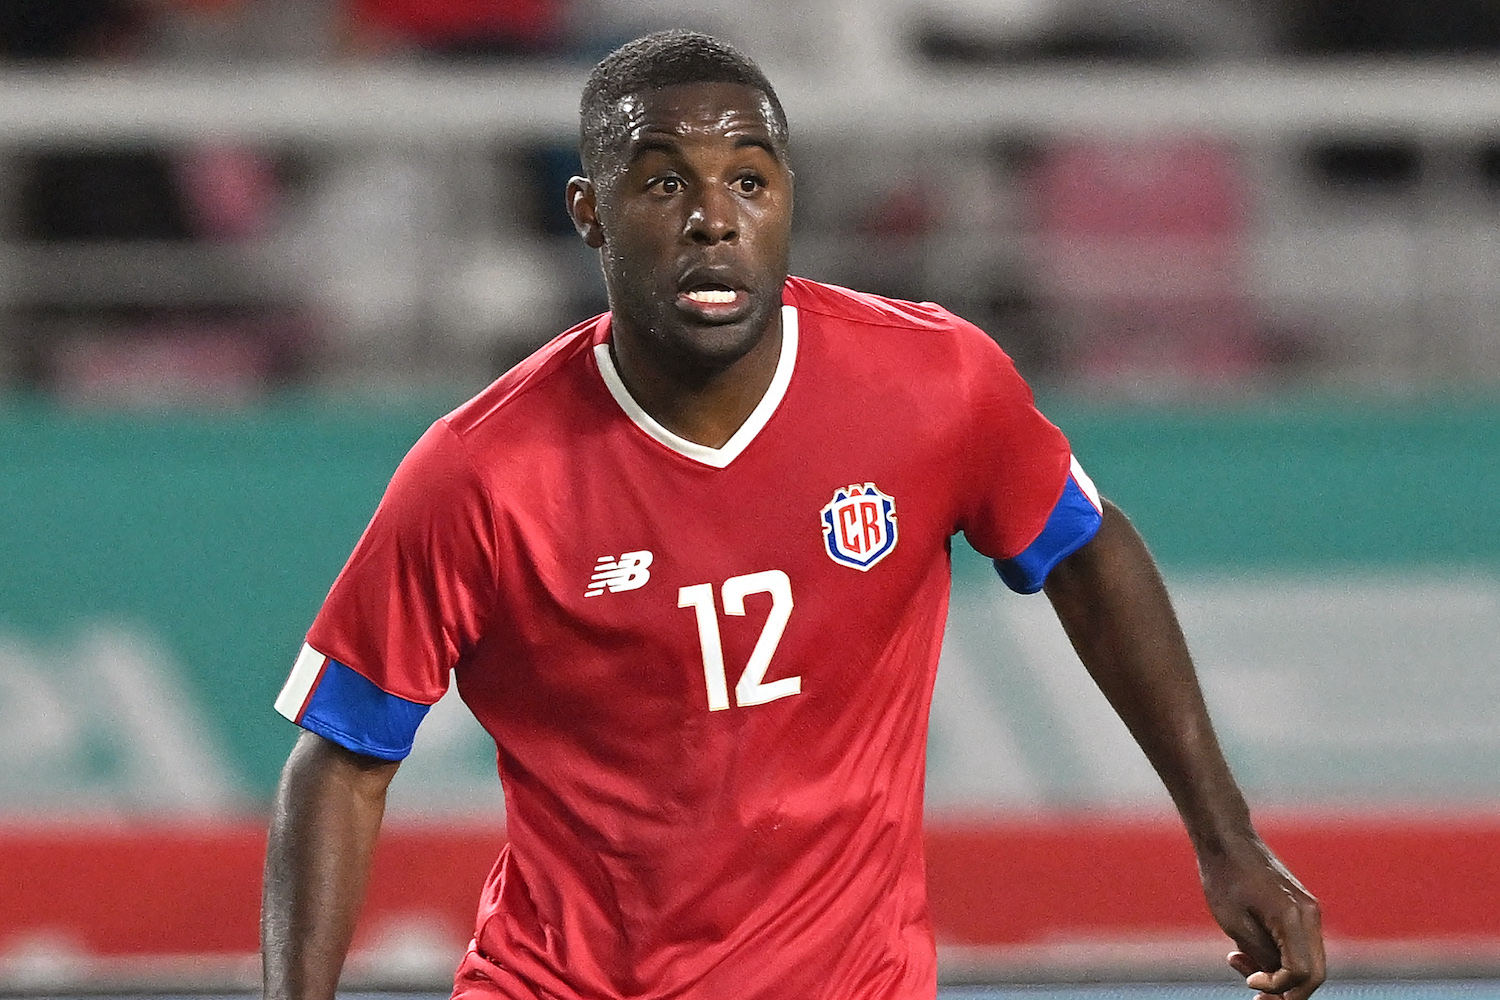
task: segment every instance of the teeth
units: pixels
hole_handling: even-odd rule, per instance
[[[736,292],[729,290],[717,290],[706,289],[687,292],[686,297],[695,302],[706,304],[726,304],[734,302],[736,298]]]

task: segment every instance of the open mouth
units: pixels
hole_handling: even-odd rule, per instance
[[[750,297],[747,291],[732,286],[715,275],[700,275],[689,276],[680,286],[677,295],[677,305],[680,310],[701,320],[718,323],[735,321],[749,305]]]
[[[721,286],[711,286],[689,290],[683,293],[684,297],[693,302],[710,305],[719,304],[729,304],[736,301],[739,293],[732,289]]]

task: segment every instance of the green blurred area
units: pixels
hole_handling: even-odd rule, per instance
[[[290,401],[249,412],[218,415],[112,415],[68,413],[20,401],[0,410],[0,632],[47,644],[97,620],[139,624],[168,645],[250,796],[266,797],[295,734],[270,708],[312,617],[403,453],[449,401],[357,409]],[[1055,399],[1043,407],[1068,432],[1078,456],[1103,491],[1134,517],[1168,573],[1464,567],[1484,571],[1500,569],[1500,402],[1452,400],[1354,406],[1323,402],[1188,409],[1094,406]],[[959,585],[971,585],[989,570],[968,551],[959,558]]]
[[[1190,408],[1090,406],[1067,400],[1043,401],[1043,409],[1068,434],[1078,458],[1103,493],[1132,516],[1167,573],[1252,570],[1286,572],[1426,567],[1500,568],[1500,538],[1490,527],[1500,515],[1500,401],[1438,399],[1398,404],[1347,403],[1320,401]]]

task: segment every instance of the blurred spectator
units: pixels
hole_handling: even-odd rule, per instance
[[[160,150],[124,148],[107,150],[55,150],[20,159],[18,213],[20,236],[35,240],[111,240],[184,238],[189,235],[188,223],[169,156]],[[145,27],[144,9],[125,0],[0,0],[0,41],[9,57],[37,60],[88,60],[122,58],[140,51]]]
[[[346,0],[347,39],[354,52],[365,53],[406,50],[441,58],[490,60],[558,53],[564,41],[565,7],[563,0]]]
[[[270,228],[282,200],[282,185],[273,159],[256,150],[234,146],[199,146],[182,152],[176,159],[176,180],[195,235],[206,240],[227,242],[264,236]]]
[[[1222,143],[1190,136],[1165,135],[1130,141],[1064,140],[1045,150],[1032,166],[1029,179],[1035,212],[1036,250],[1034,262],[1043,292],[1057,311],[1062,328],[1064,362],[1074,376],[1127,388],[1152,388],[1163,379],[1186,384],[1226,384],[1257,370],[1265,361],[1257,344],[1243,284],[1248,195],[1234,148]]]
[[[1310,54],[1380,53],[1471,54],[1500,52],[1500,5],[1493,0],[1432,0],[1422,3],[1411,3],[1406,0],[1298,0],[1286,4],[1290,44],[1294,51]]]
[[[979,63],[1066,60],[1172,62],[1208,57],[1243,56],[1263,50],[1268,39],[1263,14],[1240,0],[1088,0],[910,0],[910,17],[917,50],[931,60]]]
[[[280,185],[271,160],[256,151],[227,147],[168,148],[134,145],[20,151],[15,158],[15,234],[22,241],[21,252],[53,274],[107,272],[121,276],[114,286],[44,280],[25,291],[12,344],[23,379],[70,402],[115,405],[227,405],[248,400],[296,372],[302,360],[305,325],[292,307],[268,307],[256,298],[251,258],[236,254],[213,257],[205,245],[264,236],[279,207]],[[6,56],[16,59],[91,62],[142,58],[150,51],[162,19],[210,5],[229,15],[240,0],[0,0],[0,43]]]
[[[126,0],[0,0],[0,57],[22,60],[55,60],[84,56],[107,56],[130,44],[137,34],[142,22],[140,9]]]
[[[435,157],[408,149],[347,151],[319,175],[303,208],[294,252],[324,319],[323,363],[327,372],[449,363],[467,371],[506,366],[531,350],[539,318],[553,313],[562,294],[534,247],[542,236],[561,229],[554,213],[577,159],[569,145],[528,151],[515,158],[476,148],[457,156]],[[341,0],[342,44],[348,54],[371,57],[411,55],[436,61],[503,62],[565,54],[568,50],[567,0]],[[478,204],[462,201],[479,188]]]
[[[229,147],[202,147],[181,151],[134,147],[49,151],[22,158],[19,166],[18,229],[22,238],[41,241],[106,241],[245,238],[263,233],[276,201],[276,179],[269,159],[253,151]],[[90,60],[125,57],[143,52],[151,25],[144,6],[131,6],[123,0],[0,0],[7,52],[33,58]],[[170,0],[172,11],[243,8],[245,0]],[[148,12],[167,14],[166,0],[160,0]]]
[[[151,27],[150,56],[159,62],[177,64],[221,64],[229,62],[278,62],[327,59],[335,50],[333,23],[336,0],[149,0],[154,15]]]
[[[103,151],[63,151],[38,154],[23,160],[19,193],[20,231],[24,238],[43,241],[177,239],[189,236],[188,221],[169,157],[159,150],[120,149]]]

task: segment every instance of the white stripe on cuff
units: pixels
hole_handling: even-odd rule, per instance
[[[1095,508],[1102,513],[1102,503],[1096,487],[1092,480],[1084,471],[1076,458],[1070,455],[1070,472],[1076,483]]]
[[[297,721],[317,679],[329,658],[304,642],[287,680],[274,705],[276,711],[293,722]]]

